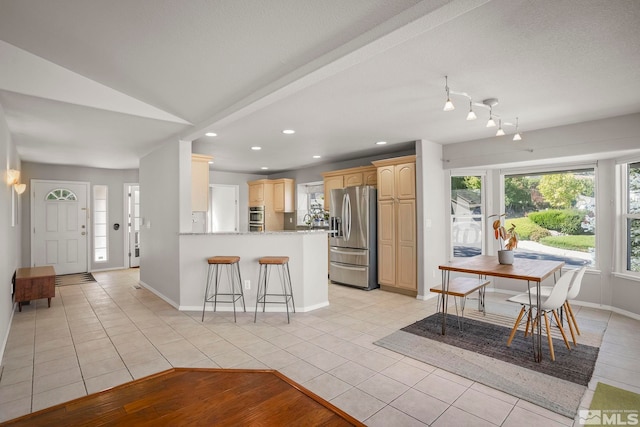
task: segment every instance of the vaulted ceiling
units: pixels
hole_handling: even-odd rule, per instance
[[[491,97],[500,99],[493,111],[505,128],[504,144],[510,144],[516,116],[524,134],[532,130],[640,112],[640,2],[633,0],[450,0],[266,0],[143,0],[129,1],[69,0],[0,0],[0,104],[22,161],[114,168],[136,168],[140,158],[165,141],[194,141],[194,151],[215,156],[214,169],[247,172],[273,172],[399,149],[418,138],[446,144],[485,138],[496,133],[484,127],[490,111],[480,106],[474,107],[479,120],[465,121],[470,102],[460,91],[472,96],[474,104]],[[457,110],[443,113],[446,74]],[[282,129],[295,129],[295,135],[282,135]],[[218,133],[216,137],[204,137],[207,131]]]

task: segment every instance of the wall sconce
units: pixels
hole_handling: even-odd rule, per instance
[[[20,171],[12,169],[8,169],[7,172],[7,184],[12,185],[17,194],[23,194],[26,189],[26,184],[22,183],[23,184],[19,183]]]
[[[8,169],[7,172],[7,184],[12,185],[17,184],[19,181],[20,175],[20,171],[12,169]]]

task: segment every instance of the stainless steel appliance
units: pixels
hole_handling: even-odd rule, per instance
[[[255,206],[253,207],[249,207],[249,231],[256,232],[260,232],[264,231],[265,221],[265,217],[264,206]]]
[[[330,210],[331,220],[330,219],[331,229],[329,241],[330,247],[330,267],[329,276],[331,281],[362,288],[369,290],[378,287],[377,274],[377,197],[376,188],[369,186],[362,186],[331,190]]]

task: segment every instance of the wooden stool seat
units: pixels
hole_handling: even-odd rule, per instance
[[[240,261],[240,257],[238,256],[215,256],[207,259],[208,264],[232,264],[236,263]]]
[[[285,256],[268,256],[264,257],[259,258],[259,264],[264,265],[282,265],[288,263],[289,259],[289,257]]]

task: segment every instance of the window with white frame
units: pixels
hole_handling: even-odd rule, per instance
[[[450,226],[452,254],[453,257],[470,257],[482,254],[484,230],[483,198],[484,176],[475,175],[451,175],[451,222]]]
[[[312,182],[297,185],[297,210],[297,225],[303,225],[307,226],[319,220],[321,216],[324,217],[324,182]]]
[[[595,192],[596,172],[595,167],[579,167],[581,168],[512,174],[503,174],[504,184],[504,191],[503,195],[505,219],[507,227],[514,225],[519,238],[518,248],[515,257],[557,260],[564,261],[567,265],[580,266],[595,266],[596,246],[596,213]]]
[[[623,228],[623,245],[624,265],[622,266],[627,272],[636,274],[640,273],[640,162],[635,162],[619,165],[622,178],[622,194],[623,198],[622,209],[623,220],[622,224]]]
[[[107,220],[107,203],[108,187],[105,185],[94,185],[93,190],[93,204],[94,208],[93,217],[93,222],[94,262],[104,262],[108,261],[108,243]]]

